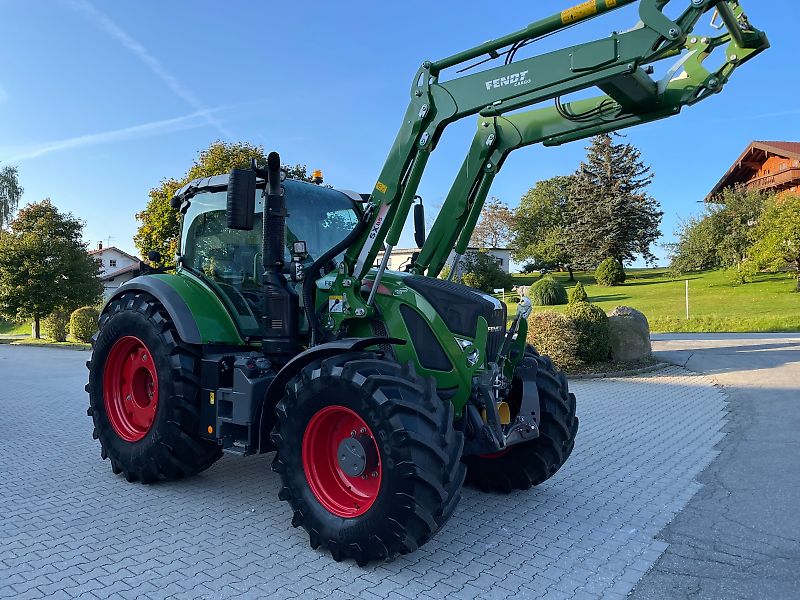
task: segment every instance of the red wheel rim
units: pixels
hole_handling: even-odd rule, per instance
[[[377,498],[381,482],[381,467],[378,448],[371,430],[359,415],[352,410],[342,406],[335,405],[326,407],[314,414],[305,429],[302,444],[302,459],[305,475],[312,492],[323,507],[334,515],[347,518],[357,517],[367,512]],[[369,469],[360,476],[349,476],[341,467],[337,455],[340,443],[347,437],[352,437],[353,433],[374,446],[375,454],[378,458],[377,465]]]
[[[132,336],[125,336],[115,342],[107,356],[103,377],[103,390],[105,411],[111,425],[119,437],[128,442],[140,441],[149,431],[155,418],[158,401],[158,377],[151,353],[139,338]]]

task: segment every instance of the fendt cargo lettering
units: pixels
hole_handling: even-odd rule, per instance
[[[102,454],[127,480],[147,483],[191,476],[211,466],[225,452],[244,456],[275,451],[272,467],[281,479],[279,498],[291,504],[294,525],[306,529],[312,547],[326,547],[336,560],[352,558],[360,565],[414,551],[432,537],[456,509],[464,481],[488,491],[527,489],[552,477],[571,455],[578,429],[576,401],[563,374],[525,342],[531,305],[526,298],[509,324],[504,302],[458,283],[454,277],[494,177],[511,151],[532,144],[556,145],[665,118],[720,92],[735,69],[770,46],[765,35],[752,26],[736,0],[640,0],[638,25],[599,40],[516,61],[518,50],[544,36],[630,4],[635,0],[592,0],[508,35],[438,61],[426,61],[414,76],[407,113],[372,193],[364,195],[283,178],[278,153],[270,153],[267,164],[190,182],[175,194],[171,205],[183,218],[175,273],[157,269],[122,286],[103,308],[89,368],[89,410]],[[441,212],[426,237],[423,207],[415,193],[427,162],[447,124],[477,114],[478,132]],[[412,205],[419,252],[405,273],[386,270]],[[726,29],[715,36],[693,35],[698,21],[715,11]],[[654,62],[674,60],[661,81],[652,79]],[[565,95],[599,87],[597,98],[566,101]],[[689,6],[673,20],[663,10],[682,1]],[[703,62],[718,49],[722,65],[710,71]],[[437,278],[454,250],[450,281]],[[496,58],[505,64],[464,74]],[[456,66],[461,69],[449,80],[441,75]],[[546,101],[553,105],[524,111]]]

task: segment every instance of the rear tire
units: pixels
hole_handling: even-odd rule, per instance
[[[419,377],[410,365],[404,366],[372,353],[348,353],[312,363],[287,384],[287,395],[276,406],[277,423],[271,438],[277,450],[272,467],[283,480],[279,498],[288,501],[294,511],[292,525],[306,529],[312,548],[327,547],[336,561],[351,558],[362,566],[373,560],[387,560],[413,551],[430,539],[451,515],[460,498],[465,469],[460,460],[463,448],[463,435],[453,429],[453,406],[437,396],[433,379]],[[362,475],[349,475],[344,471],[338,450],[355,433],[367,454],[376,449]]]
[[[556,369],[548,357],[540,355],[531,346],[526,350],[523,360],[524,364],[537,367],[536,385],[539,393],[541,418],[539,438],[515,445],[492,456],[470,456],[463,459],[467,466],[466,483],[482,490],[509,493],[515,489],[526,490],[549,479],[562,467],[572,452],[578,428],[575,396],[569,392],[566,376]]]
[[[129,481],[149,483],[161,480],[173,480],[198,473],[210,467],[221,455],[221,447],[215,442],[199,437],[200,386],[199,382],[200,350],[180,340],[174,325],[165,309],[151,296],[131,291],[112,301],[99,319],[99,330],[93,341],[93,354],[89,363],[89,382],[86,387],[90,403],[87,414],[92,417],[94,425],[93,437],[100,440],[102,459],[110,459],[113,473],[122,474]]]

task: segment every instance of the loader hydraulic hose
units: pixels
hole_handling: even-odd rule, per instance
[[[321,336],[320,323],[315,309],[314,294],[314,288],[318,277],[324,266],[336,256],[347,248],[361,236],[368,224],[367,219],[361,219],[350,233],[344,239],[317,258],[312,264],[303,280],[302,291],[304,310],[309,326],[310,336],[310,345],[313,346]]]

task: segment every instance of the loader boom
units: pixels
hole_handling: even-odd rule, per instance
[[[714,37],[690,37],[685,46],[686,52],[656,85],[656,98],[651,102],[625,104],[619,101],[620,96],[606,95],[562,104],[558,98],[555,106],[501,116],[481,117],[468,154],[460,170],[412,270],[416,273],[435,277],[439,275],[450,253],[454,248],[456,262],[464,255],[492,183],[511,151],[538,143],[554,146],[663,119],[679,113],[684,106],[692,105],[720,92],[736,68],[757,54],[761,49],[741,47],[730,32]],[[726,60],[712,73],[703,64],[714,50],[725,46]],[[600,88],[613,89],[609,84],[600,84]]]
[[[697,86],[686,99],[685,94],[667,93],[649,75],[648,64],[684,53],[699,52],[706,42],[710,49],[731,40],[728,51],[732,58],[728,71],[769,46],[765,35],[750,26],[737,0],[687,0],[690,5],[674,22],[662,12],[672,0],[639,0],[640,23],[631,30],[595,41],[512,62],[516,51],[527,43],[597,15],[631,4],[634,0],[592,0],[532,24],[526,28],[439,61],[423,63],[412,82],[411,99],[401,127],[366,207],[369,219],[362,235],[349,247],[329,293],[342,298],[345,309],[329,318],[326,328],[338,331],[346,320],[373,317],[372,294],[366,302],[361,296],[362,282],[385,243],[386,253],[375,280],[380,280],[391,250],[398,242],[425,167],[445,127],[457,119],[476,114],[490,120],[508,112],[592,87],[600,87],[622,112],[612,130],[680,112],[680,108],[719,91],[722,82],[717,74],[698,75]],[[496,59],[505,53],[507,64],[445,81],[439,79],[441,71],[486,55]],[[698,19],[717,7],[729,33],[711,42],[690,37]],[[557,118],[555,130],[541,130],[545,143],[558,143],[591,135],[590,128],[574,129],[574,124],[567,118],[559,130]],[[595,131],[609,130],[604,121],[597,120]]]

